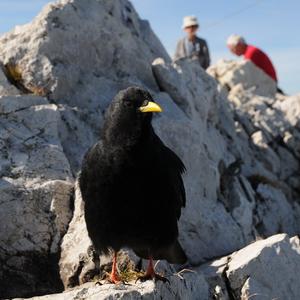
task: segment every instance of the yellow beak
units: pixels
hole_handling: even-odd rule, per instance
[[[143,106],[139,107],[139,110],[144,113],[145,112],[162,112],[162,108],[157,104],[153,102],[149,101],[147,105],[145,106]]]

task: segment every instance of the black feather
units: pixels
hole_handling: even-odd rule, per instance
[[[122,247],[132,248],[140,256],[147,259],[150,254],[154,259],[166,259],[172,263],[182,263],[186,261],[186,256],[177,240],[178,234],[177,221],[181,214],[181,209],[186,203],[183,181],[181,176],[185,169],[183,163],[173,151],[166,147],[153,130],[151,123],[152,113],[141,113],[138,108],[148,101],[154,101],[149,93],[139,88],[134,87],[120,92],[113,100],[107,112],[101,140],[88,151],[83,161],[79,182],[82,195],[85,205],[85,217],[89,235],[97,250],[105,253],[111,248],[117,251]]]

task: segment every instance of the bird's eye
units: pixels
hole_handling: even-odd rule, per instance
[[[144,107],[142,106],[147,106],[149,102],[148,100],[144,100],[141,106]]]
[[[125,101],[124,103],[126,107],[133,107],[134,104],[133,101]]]

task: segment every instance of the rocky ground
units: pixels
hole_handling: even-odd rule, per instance
[[[19,27],[0,37],[0,173],[0,298],[42,296],[35,299],[291,299],[300,299],[300,285],[297,275],[300,265],[300,243],[297,235],[300,231],[299,143],[300,135],[299,117],[300,107],[300,95],[284,96],[276,93],[276,86],[265,74],[249,62],[221,61],[206,72],[193,61],[182,60],[174,64],[146,21],[140,19],[131,4],[125,0],[61,0],[47,6],[31,23]],[[155,117],[153,123],[157,133],[184,161],[187,171],[184,179],[187,193],[187,204],[180,221],[180,240],[189,258],[189,271],[177,274],[179,269],[160,261],[157,267],[169,277],[170,284],[148,282],[126,285],[95,285],[92,279],[108,266],[108,259],[96,254],[86,232],[81,196],[76,184],[76,176],[84,153],[97,139],[102,126],[104,112],[113,96],[121,89],[132,85],[138,85],[148,89],[165,112]],[[123,255],[123,261],[135,265],[139,260],[130,253]]]

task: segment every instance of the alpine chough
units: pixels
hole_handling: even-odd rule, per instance
[[[165,145],[155,133],[151,124],[152,112],[162,112],[160,106],[154,102],[149,92],[137,87],[131,87],[119,92],[112,101],[106,113],[100,140],[88,150],[83,160],[79,181],[80,188],[85,205],[85,216],[88,233],[96,249],[101,253],[107,253],[110,248],[114,250],[113,264],[110,281],[114,283],[121,281],[116,269],[117,251],[124,247],[129,247],[141,258],[149,259],[149,264],[145,276],[139,279],[157,279],[166,280],[154,272],[153,259],[165,259],[171,263],[181,264],[186,262],[186,256],[177,239],[178,235],[178,229],[177,222],[181,214],[181,207],[185,206],[185,191],[183,181],[181,176],[185,169],[184,165],[177,155]]]

